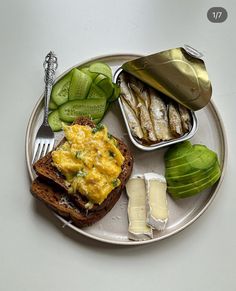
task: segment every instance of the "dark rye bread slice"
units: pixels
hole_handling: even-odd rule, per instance
[[[103,209],[97,210],[99,211],[87,212],[81,211],[73,202],[69,200],[67,194],[61,187],[57,187],[53,185],[46,182],[41,178],[36,178],[33,182],[31,188],[32,194],[38,199],[45,203],[48,207],[61,216],[69,221],[71,220],[75,225],[81,228],[88,226],[96,222],[105,216],[113,207],[118,200],[120,196],[119,190],[117,188],[115,194],[114,192],[109,202]]]
[[[110,193],[101,205],[95,204],[90,210],[86,209],[85,205],[88,201],[84,196],[78,193],[76,194],[68,194],[68,186],[65,179],[62,175],[52,164],[51,152],[34,164],[34,168],[39,177],[41,177],[53,183],[56,187],[60,186],[60,191],[65,193],[68,195],[75,205],[77,207],[83,212],[87,214],[94,212],[99,212],[109,208],[108,212],[114,205],[114,201],[116,202],[119,198],[124,187],[131,173],[133,165],[133,158],[129,150],[125,144],[120,140],[116,138],[119,148],[125,159],[122,167],[122,171],[119,177],[121,184]],[[78,119],[75,123],[83,125],[87,125],[91,127],[96,126],[88,119],[83,117]],[[61,143],[62,143],[66,140],[64,138]],[[113,199],[115,195],[116,199]],[[32,187],[32,192],[34,191]],[[112,207],[109,206],[112,205]]]

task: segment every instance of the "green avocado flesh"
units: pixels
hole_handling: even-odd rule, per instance
[[[184,141],[184,142],[176,144],[176,145],[168,149],[168,151],[166,152],[164,157],[165,161],[176,161],[174,160],[182,157],[186,155],[188,151],[192,149],[192,146],[190,142],[188,141]]]
[[[167,190],[173,197],[174,198],[186,198],[195,195],[208,188],[212,186],[219,180],[221,173],[220,171],[220,173],[215,175],[212,179],[198,187],[194,187],[190,189],[183,191],[179,191],[175,193],[171,192],[170,191],[172,190]]]
[[[216,159],[217,158],[215,153],[207,148],[206,146],[197,144],[192,146],[186,150],[186,154],[181,157],[174,159],[169,160],[165,160],[166,168],[174,168],[180,166],[187,163],[188,164],[192,164],[190,165],[194,168],[198,168],[199,169],[207,167],[208,168],[210,163],[214,163]]]
[[[197,144],[193,145],[188,141],[174,146],[167,151],[165,155],[165,167],[166,165],[165,175],[167,182],[168,188],[168,192],[175,198],[182,198],[191,196],[196,194],[202,191],[207,188],[211,187],[219,178],[221,174],[221,171],[218,159],[217,154],[205,146]]]
[[[192,183],[197,181],[205,177],[210,173],[215,170],[216,167],[218,169],[219,167],[218,160],[213,166],[206,170],[197,170],[184,175],[178,176],[172,176],[166,177],[168,180],[168,184],[171,186],[179,186],[185,184],[186,182],[188,183]]]
[[[217,165],[213,170],[209,172],[209,174],[202,178],[197,179],[199,180],[193,181],[188,180],[188,185],[187,183],[183,183],[179,185],[172,186],[168,186],[168,192],[172,193],[176,193],[178,194],[179,192],[191,190],[191,189],[200,187],[203,185],[207,185],[208,182],[212,180],[211,179],[217,175],[219,176],[220,174],[220,169]]]

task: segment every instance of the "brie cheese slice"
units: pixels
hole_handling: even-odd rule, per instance
[[[153,233],[152,229],[146,222],[146,216],[147,218],[146,209],[146,195],[145,184],[143,176],[135,176],[129,180],[126,186],[126,191],[129,199],[128,204],[128,217],[129,221],[128,232],[128,238],[134,240],[145,240],[153,238]]]
[[[166,191],[167,187],[166,181],[164,176],[154,173],[148,173],[144,174],[146,190],[146,204],[147,220],[147,224],[149,225],[153,228],[159,230],[163,230],[165,227],[168,220],[168,211]]]

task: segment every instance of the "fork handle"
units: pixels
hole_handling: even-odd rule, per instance
[[[52,88],[54,82],[55,76],[55,72],[58,66],[57,59],[57,58],[53,52],[51,50],[47,55],[46,57],[43,65],[45,70],[45,77],[44,79],[45,83],[44,102],[44,117],[43,124],[48,125],[48,108],[51,94]]]

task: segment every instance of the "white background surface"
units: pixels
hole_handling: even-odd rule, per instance
[[[235,31],[236,25],[236,1],[160,1],[156,0],[82,1],[11,1],[0,1],[0,55],[1,97],[0,116],[1,126],[0,161],[1,193],[0,216],[0,290],[8,291],[13,290],[104,290],[197,290],[208,291],[235,290],[236,234],[235,230],[236,212],[235,178],[236,168],[235,150],[236,146],[235,134],[236,80],[235,70],[236,66],[235,56],[236,50]],[[76,63],[101,54],[126,53],[142,53],[147,54],[183,45],[187,43],[204,53],[213,88],[213,99],[221,113],[227,133],[229,149],[229,160],[225,179],[215,200],[205,214],[191,226],[174,237],[154,244],[137,247],[120,247],[108,245],[89,240],[67,229],[62,230],[56,218],[42,205],[33,199],[29,191],[29,181],[26,170],[24,151],[24,140],[27,123],[32,110],[43,89],[43,76],[42,61],[49,50],[54,49],[59,59],[58,74]],[[210,23],[206,18],[207,10],[213,6],[224,6],[228,12],[228,20],[221,24]]]

